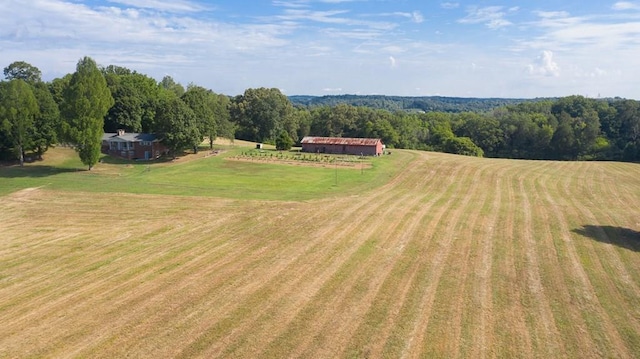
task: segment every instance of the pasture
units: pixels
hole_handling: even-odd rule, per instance
[[[76,171],[76,161],[62,152],[30,169],[0,169],[0,357],[113,357],[362,358],[519,358],[633,358],[640,355],[640,165],[627,163],[525,161],[482,159],[427,152],[394,151],[393,155],[374,160],[367,171],[227,161],[222,155],[153,165],[99,164],[94,171]]]

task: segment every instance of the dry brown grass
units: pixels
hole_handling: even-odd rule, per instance
[[[309,357],[441,357],[445,358],[532,357],[640,357],[640,168],[637,164],[494,160],[432,153],[418,153],[413,164],[383,187],[359,195],[302,202],[254,201],[170,196],[58,192],[42,188],[22,190],[0,198],[0,357]]]

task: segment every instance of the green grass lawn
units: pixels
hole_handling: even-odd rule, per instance
[[[43,161],[22,166],[0,167],[0,195],[31,187],[44,187],[59,190],[98,192],[114,192],[195,196],[210,196],[243,199],[284,200],[305,200],[339,194],[353,194],[382,185],[414,156],[409,152],[395,151],[393,155],[366,159],[371,164],[370,168],[346,168],[328,163],[323,167],[242,161],[235,161],[227,159],[250,149],[242,147],[219,148],[225,151],[220,155],[205,157],[206,152],[181,158],[173,162],[158,162],[124,161],[106,157],[89,172],[70,148],[57,148],[50,150]]]

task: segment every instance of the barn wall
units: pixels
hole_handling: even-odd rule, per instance
[[[382,148],[381,144],[374,146],[365,146],[343,145],[332,145],[328,144],[324,145],[308,144],[302,144],[302,152],[320,153],[335,154],[364,155],[377,155],[382,154]]]

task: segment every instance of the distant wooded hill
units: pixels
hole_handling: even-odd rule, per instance
[[[525,102],[537,102],[545,99],[477,98],[448,97],[436,96],[416,97],[373,95],[339,95],[317,96],[297,95],[288,97],[294,105],[309,107],[329,106],[331,107],[341,104],[366,107],[374,109],[382,109],[390,111],[429,112],[446,112],[450,113],[465,112],[485,112],[500,107],[517,104]]]

